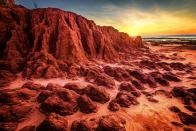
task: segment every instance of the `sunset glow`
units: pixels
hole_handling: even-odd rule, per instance
[[[164,11],[157,9],[148,12],[142,11],[135,9],[124,9],[120,14],[116,14],[115,18],[113,19],[117,18],[121,21],[117,20],[111,21],[112,20],[102,19],[103,20],[96,19],[97,23],[103,25],[107,24],[115,27],[120,30],[118,31],[126,32],[130,35],[151,35],[172,34],[192,34],[196,33],[196,19],[191,16],[186,14],[186,11],[182,11],[170,12]],[[114,10],[118,10],[117,7],[109,7],[107,8],[111,8]]]
[[[96,24],[100,25],[104,25],[112,26],[118,29],[119,31],[128,33],[130,35],[154,35],[175,34],[196,34],[196,7],[195,9],[196,1],[194,0],[151,0],[120,0],[122,1],[116,0],[84,0],[80,1],[76,0],[71,1],[67,0],[47,0],[47,2],[42,0],[31,0],[37,3],[38,7],[55,7],[74,12],[86,17],[86,18],[94,20]],[[18,3],[26,6],[33,9],[33,2],[22,0],[17,0]]]

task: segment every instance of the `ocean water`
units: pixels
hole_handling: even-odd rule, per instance
[[[196,34],[192,35],[156,35],[152,36],[154,35],[148,36],[144,36],[142,37],[144,41],[150,42],[150,41],[166,43],[168,42],[172,42],[185,43],[196,44]]]

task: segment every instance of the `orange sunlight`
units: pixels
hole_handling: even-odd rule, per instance
[[[121,10],[123,11],[119,13],[117,12],[113,17],[117,20],[112,20],[108,18],[98,19],[94,18],[94,20],[98,23],[96,24],[105,25],[111,25],[118,29],[119,31],[128,33],[128,34],[132,36],[139,35],[149,35],[170,34],[191,34],[196,33],[196,19],[193,19],[193,17],[191,17],[191,14],[187,15],[185,11],[183,11],[169,12],[158,9],[154,9],[151,11],[144,11],[136,9],[119,9],[118,7],[112,6],[108,6],[104,8],[107,8],[109,11],[114,10]]]

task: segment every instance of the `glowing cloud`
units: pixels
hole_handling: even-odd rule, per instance
[[[101,25],[111,25],[115,27],[121,31],[126,32],[131,35],[146,35],[165,34],[187,34],[196,33],[196,20],[186,14],[186,11],[182,10],[181,11],[169,12],[156,8],[152,10],[148,11],[141,10],[132,8],[124,8],[126,9],[115,7],[117,6],[107,6],[103,7],[106,12],[113,12],[115,13],[111,17],[107,18],[107,16],[100,19],[94,18],[97,23]]]
[[[131,35],[147,35],[170,34],[196,34],[196,10],[195,6],[196,4],[196,0],[46,0],[48,1],[40,0],[31,0],[36,1],[39,7],[55,7],[60,8],[66,10],[72,11],[90,19],[94,20],[97,24],[102,25],[114,26],[116,28],[120,31],[126,32]],[[26,0],[16,0],[17,3],[22,4],[28,7],[32,8],[32,3]]]

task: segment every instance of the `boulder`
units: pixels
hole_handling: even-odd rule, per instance
[[[97,84],[99,86],[104,86],[110,88],[114,88],[115,85],[114,80],[113,80],[107,76],[105,75],[99,75],[95,80],[95,84]]]
[[[117,67],[113,69],[115,70],[115,71],[119,73],[120,73],[121,77],[123,81],[130,81],[132,79],[128,71],[123,69],[124,68]]]
[[[63,87],[57,84],[53,83],[48,83],[46,87],[46,90],[55,91],[59,89],[63,88]]]
[[[192,124],[195,125],[196,123],[196,117],[190,115],[184,112],[179,112],[178,115],[183,124],[188,125]]]
[[[147,97],[152,97],[153,95],[153,93],[146,91],[142,91],[142,95],[143,94]]]
[[[73,122],[71,127],[71,131],[125,131],[125,128],[126,122],[123,118],[113,115],[110,115],[106,116],[102,116],[99,118],[94,118],[88,119],[88,118],[84,120],[77,120]]]
[[[168,81],[160,77],[155,77],[155,79],[160,85],[165,86],[169,86],[170,85]]]
[[[188,93],[185,89],[185,87],[174,87],[171,92],[173,93],[171,94],[175,97],[184,97],[188,95]]]
[[[134,87],[136,86],[134,86],[129,82],[124,82],[119,85],[119,90],[121,91],[125,90],[123,91],[131,92],[134,96],[138,97],[142,94]]]
[[[134,105],[140,104],[139,103],[136,99],[131,93],[125,91],[121,91],[117,94],[116,99],[118,103],[121,107],[126,107],[127,108],[131,105],[133,104]]]
[[[188,110],[192,112],[196,112],[196,110],[193,106],[187,105],[183,106]]]
[[[161,89],[156,90],[154,93],[156,95],[164,95],[169,98],[172,98],[172,93],[169,91]]]
[[[110,96],[107,92],[103,87],[98,87],[97,85],[97,87],[92,85],[88,85],[85,89],[85,91],[86,95],[92,99],[92,100],[97,102],[104,103],[108,102],[110,98]]]
[[[182,97],[181,98],[184,105],[192,105],[193,101],[192,100],[193,98],[192,97],[187,95],[188,96]]]
[[[86,113],[96,113],[97,111],[97,107],[96,103],[95,103],[89,98],[85,95],[83,95],[79,97],[78,100],[78,106],[81,112]]]
[[[134,86],[139,90],[145,90],[146,88],[140,83],[136,80],[133,80],[131,81]]]
[[[195,95],[196,95],[196,88],[191,88],[187,89],[187,91]]]
[[[75,91],[77,93],[81,95],[84,94],[84,88],[77,84],[73,83],[69,83],[65,84],[64,88]]]
[[[146,81],[151,88],[156,88],[157,86],[155,79],[151,76],[149,75],[146,76]]]
[[[104,72],[108,75],[112,77],[118,81],[124,81],[122,80],[128,81],[126,80],[131,80],[131,78],[128,72],[119,67],[115,67],[105,66],[104,68]]]
[[[119,71],[118,73],[114,68],[109,66],[105,66],[104,68],[104,72],[108,75],[119,81],[122,81],[123,78],[122,77]]]
[[[64,88],[56,90],[56,92],[55,92],[57,96],[64,100],[65,101],[76,101],[79,96],[77,93],[71,90],[70,90]]]
[[[44,90],[40,92],[37,98],[37,101],[40,103],[44,102],[46,99],[54,94],[52,91],[46,90]]]
[[[27,88],[31,90],[37,90],[35,91],[43,90],[46,88],[40,84],[37,84],[33,82],[27,82],[21,87],[23,88]]]
[[[151,72],[150,74],[155,80],[157,82],[161,85],[164,86],[169,86],[170,85],[168,81],[167,80],[163,78],[162,74],[159,72]]]
[[[171,71],[171,67],[170,67],[169,63],[163,62],[157,62],[156,64],[161,68],[167,71]]]
[[[54,113],[51,113],[37,128],[36,130],[39,131],[67,131],[68,129],[68,122],[64,117]]]
[[[180,82],[181,80],[174,74],[170,72],[166,72],[163,74],[163,78],[169,80],[169,81]]]
[[[174,106],[172,106],[168,108],[170,109],[169,110],[176,113],[182,112],[181,111],[178,107]]]
[[[126,131],[126,130],[125,126],[126,122],[124,119],[115,117],[113,116],[103,116],[100,120],[99,125],[96,130],[99,131]]]
[[[183,124],[175,121],[172,121],[171,124],[177,127],[183,127]]]
[[[118,103],[116,99],[112,100],[111,100],[108,106],[108,109],[112,111],[118,111],[120,109],[120,105]]]
[[[40,109],[41,111],[46,114],[50,113],[54,113],[53,112],[57,114],[64,115],[62,116],[67,115],[71,115],[75,113],[75,111],[76,113],[78,109],[78,105],[77,102],[73,101],[69,101],[65,102],[65,101],[56,96],[52,96],[48,97],[42,104],[41,102]]]
[[[27,88],[22,88],[16,91],[17,97],[23,100],[29,100],[36,96],[37,94],[38,93],[34,90],[31,90]]]
[[[171,64],[170,62],[170,67],[174,69],[175,70],[183,71],[188,67],[190,67],[182,63],[178,62],[172,62]]]
[[[154,62],[150,60],[141,60],[139,64],[141,68],[146,68],[151,70],[152,69],[157,69],[157,67],[155,63],[156,62]]]
[[[144,83],[146,83],[146,76],[140,72],[135,70],[129,70],[129,74],[137,79],[141,82]]]
[[[84,73],[87,81],[88,81],[99,86],[104,86],[108,88],[114,88],[115,84],[114,80],[110,77],[109,76],[104,74],[105,73],[102,73],[101,69],[85,69]]]
[[[71,127],[71,131],[91,131],[96,130],[96,129],[98,125],[99,120],[94,118],[93,118],[89,120],[88,119],[82,120],[77,120],[72,123]]]
[[[149,96],[148,95],[147,100],[154,103],[158,103],[159,101],[151,96]]]
[[[124,90],[130,92],[134,91],[134,92],[138,90],[129,82],[122,82],[119,86],[119,90],[122,91]]]
[[[54,78],[61,77],[62,76],[61,72],[57,70],[54,66],[49,66],[46,70],[46,71],[44,75],[45,78],[49,79],[50,78]]]

